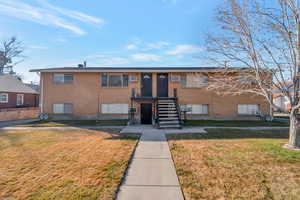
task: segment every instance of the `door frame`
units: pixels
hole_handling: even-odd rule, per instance
[[[162,87],[159,87],[159,75],[166,75],[167,79],[166,84],[167,84],[166,89],[167,91],[166,96],[161,96],[162,97],[169,97],[169,74],[167,73],[157,73],[157,78],[156,76],[157,82],[156,80],[157,86],[157,92],[156,90],[157,94],[157,97],[160,97],[159,94],[159,89],[162,89]]]
[[[140,106],[140,123],[143,124],[151,124],[152,126],[153,120],[153,116],[152,118],[153,112],[153,107],[152,103],[141,103]],[[150,111],[150,117],[149,115],[150,120],[149,123],[143,123],[143,111],[145,112],[143,108],[143,105],[146,105],[150,107],[152,109],[148,110]]]
[[[153,82],[152,73],[141,73],[141,81],[140,85],[141,89],[141,97],[152,97],[153,95],[153,90],[152,92],[153,88]],[[149,95],[143,95],[143,89],[145,88],[143,84],[143,76],[145,75],[149,75],[151,80],[151,84],[147,87],[150,87],[149,90],[151,94]]]

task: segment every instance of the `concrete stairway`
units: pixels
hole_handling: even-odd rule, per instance
[[[177,107],[176,102],[174,99],[170,98],[171,99],[158,99],[157,106],[158,123],[158,127],[161,128],[181,128],[180,120],[179,115],[179,111]]]

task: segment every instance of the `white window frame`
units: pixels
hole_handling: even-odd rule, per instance
[[[24,94],[17,94],[16,99],[16,105],[19,106],[24,105]],[[19,99],[20,101],[19,97],[21,97],[21,103],[19,103]]]
[[[208,115],[209,113],[209,104],[184,104],[186,105],[181,105],[181,109],[186,110],[188,110],[187,114],[198,115]]]
[[[259,114],[260,110],[260,105],[258,104],[238,104],[238,114],[241,115],[255,115]],[[253,108],[256,107],[255,109]]]
[[[55,73],[53,74],[53,78],[52,82],[55,84],[72,84],[74,80],[74,76],[73,74],[65,73],[63,74],[59,73]],[[66,82],[65,77],[65,76],[69,76],[71,75],[72,77],[72,81]],[[62,80],[61,78],[62,81],[55,81],[55,76],[62,76]]]
[[[101,87],[104,88],[128,88],[129,79],[129,75],[125,73],[103,73],[99,76],[101,76]],[[109,85],[110,81],[110,76],[118,76],[116,75],[121,76],[121,78],[122,86],[111,86]],[[103,75],[107,75],[107,81],[106,85],[108,86],[103,86],[103,79],[102,81]],[[124,86],[124,75],[127,75],[128,79],[127,85]]]
[[[1,97],[2,95],[6,96],[5,99],[5,101],[2,100],[2,96],[0,99],[0,103],[8,103],[9,101],[9,97],[8,93],[0,93]]]
[[[208,77],[208,75],[201,73],[186,73],[182,75],[181,82],[182,88],[204,88],[208,87],[209,82]],[[194,78],[195,82],[193,83],[192,81]],[[199,80],[196,80],[197,79]]]
[[[101,104],[101,113],[104,114],[128,114],[129,105],[127,104]]]
[[[73,104],[67,103],[57,103],[53,104],[53,113],[56,114],[72,114],[73,112]],[[72,109],[71,112],[66,112],[65,109],[66,111],[65,106],[67,105],[71,105]],[[55,109],[56,105],[58,107],[62,107],[59,109],[61,109],[60,111],[56,111]]]

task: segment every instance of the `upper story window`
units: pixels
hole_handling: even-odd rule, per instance
[[[102,87],[107,88],[119,88],[128,87],[128,75],[126,74],[108,74],[104,73],[102,74],[101,83]]]
[[[73,82],[73,74],[53,74],[53,83],[58,84],[74,83]]]
[[[204,74],[196,73],[187,73],[183,75],[182,75],[181,79],[182,87],[185,88],[203,88],[208,86],[208,76]]]
[[[8,103],[8,94],[6,93],[0,93],[0,103]]]
[[[19,106],[24,104],[24,94],[17,94],[16,105]]]

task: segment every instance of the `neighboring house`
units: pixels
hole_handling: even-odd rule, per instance
[[[37,107],[39,104],[39,96],[38,92],[27,86],[20,80],[16,77],[12,75],[8,74],[1,74],[0,77],[0,109],[3,108],[7,108],[28,107]]]
[[[274,89],[273,92],[273,103],[280,108],[281,108],[281,112],[289,112],[291,108],[291,105],[289,100],[288,97],[284,96],[282,92],[278,89]],[[282,83],[285,88],[292,94],[293,94],[293,83],[291,82],[285,82],[287,83]],[[280,111],[276,109],[275,109],[275,111]]]
[[[125,119],[129,118],[133,121],[144,124],[152,124],[157,123],[161,127],[165,127],[178,126],[179,112],[180,108],[189,108],[188,118],[195,119],[256,119],[258,113],[270,114],[270,107],[264,97],[247,94],[235,96],[220,96],[213,92],[206,89],[209,83],[208,76],[209,73],[218,73],[221,68],[207,67],[171,67],[147,68],[139,67],[117,68],[108,67],[90,68],[76,68],[60,68],[38,69],[31,70],[31,72],[40,72],[41,84],[41,113],[47,113],[51,119]],[[233,72],[239,73],[241,68],[232,68]]]

